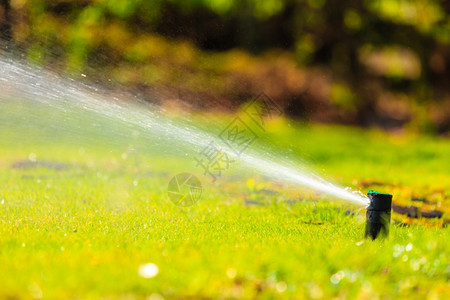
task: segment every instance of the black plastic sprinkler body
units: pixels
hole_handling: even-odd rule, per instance
[[[391,216],[392,198],[392,194],[382,193],[378,193],[374,191],[370,190],[368,196],[370,200],[370,204],[367,208],[366,216],[366,220],[365,237],[370,237],[373,241],[377,238],[384,238],[388,237],[389,233],[390,220]]]

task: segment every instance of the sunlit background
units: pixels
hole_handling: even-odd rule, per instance
[[[414,0],[338,1],[316,0],[112,0],[10,0],[3,0],[0,9],[1,32],[4,40],[11,40],[7,47],[16,49],[30,61],[77,75],[84,74],[88,80],[110,86],[119,84],[139,93],[146,99],[169,107],[180,106],[191,109],[211,109],[232,110],[256,94],[264,92],[277,101],[288,116],[312,121],[377,126],[393,130],[413,130],[444,134],[448,134],[450,123],[450,5],[448,1]]]

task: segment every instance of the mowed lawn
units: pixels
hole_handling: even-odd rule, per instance
[[[71,133],[63,134],[58,130],[1,122],[0,161],[0,298],[14,299],[43,298],[51,299],[70,298],[93,299],[97,298],[158,299],[240,298],[389,299],[397,297],[411,299],[450,299],[450,243],[448,226],[450,193],[450,140],[442,138],[409,134],[389,134],[378,131],[340,127],[297,124],[278,119],[267,125],[265,139],[278,144],[280,149],[291,149],[290,155],[303,158],[305,163],[330,180],[366,193],[370,189],[393,194],[395,203],[404,206],[413,205],[424,211],[440,210],[444,216],[435,219],[413,218],[394,213],[389,240],[372,242],[363,238],[365,212],[362,208],[280,182],[273,182],[255,173],[239,173],[231,168],[213,183],[192,160],[131,147],[125,143],[103,143],[95,138],[71,140]],[[176,174],[184,171],[196,173],[203,185],[202,196],[195,205],[185,208],[174,205],[167,196],[167,183]]]

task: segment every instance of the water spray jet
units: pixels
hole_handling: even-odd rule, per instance
[[[133,96],[117,94],[112,97],[110,93],[97,87],[65,78],[41,68],[32,66],[12,58],[4,57],[0,53],[0,122],[0,126],[3,118],[6,126],[13,126],[14,122],[9,116],[11,107],[17,107],[19,115],[23,116],[25,121],[28,116],[22,112],[28,110],[35,113],[32,105],[42,105],[45,115],[58,116],[45,119],[49,128],[60,127],[64,130],[73,130],[77,132],[81,129],[90,130],[103,121],[108,122],[120,123],[122,127],[131,128],[141,133],[139,140],[134,142],[144,147],[149,145],[161,147],[164,154],[172,153],[185,156],[189,153],[198,153],[203,149],[211,145],[220,145],[224,143],[221,138],[200,127],[193,121],[185,118],[179,119],[170,118],[156,106],[140,101],[128,101]],[[272,154],[265,147],[257,146],[237,155],[233,149],[225,145],[220,150],[237,161],[242,169],[250,169],[275,180],[309,188],[332,197],[345,200],[362,207],[368,206],[369,200],[365,196],[352,192],[332,183],[301,166],[294,167],[291,160]],[[77,122],[76,129],[72,128],[68,125],[70,120]],[[56,125],[55,120],[59,118],[64,120]],[[104,130],[102,134],[107,135],[111,130]],[[123,130],[121,136],[128,138]],[[119,135],[120,129],[112,134]],[[35,127],[43,128],[45,123]],[[30,105],[28,108],[22,104]],[[48,114],[48,109],[53,114]],[[116,137],[108,141],[114,141]]]
[[[385,193],[380,193],[370,190],[368,195],[370,202],[367,208],[366,216],[366,220],[365,237],[370,237],[373,241],[377,238],[387,238],[389,234],[389,230],[391,214],[392,202],[392,195]]]

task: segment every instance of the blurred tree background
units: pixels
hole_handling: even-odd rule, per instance
[[[366,126],[377,125],[390,129],[408,128],[448,135],[450,126],[450,0],[164,0],[0,0],[0,27],[3,41],[2,46],[24,53],[30,61],[54,68],[62,68],[74,74],[83,73],[98,83],[110,84],[116,82],[138,92],[148,100],[165,105],[183,105],[193,109],[234,109],[254,95],[264,92],[273,98],[292,117],[321,122],[336,122]]]

